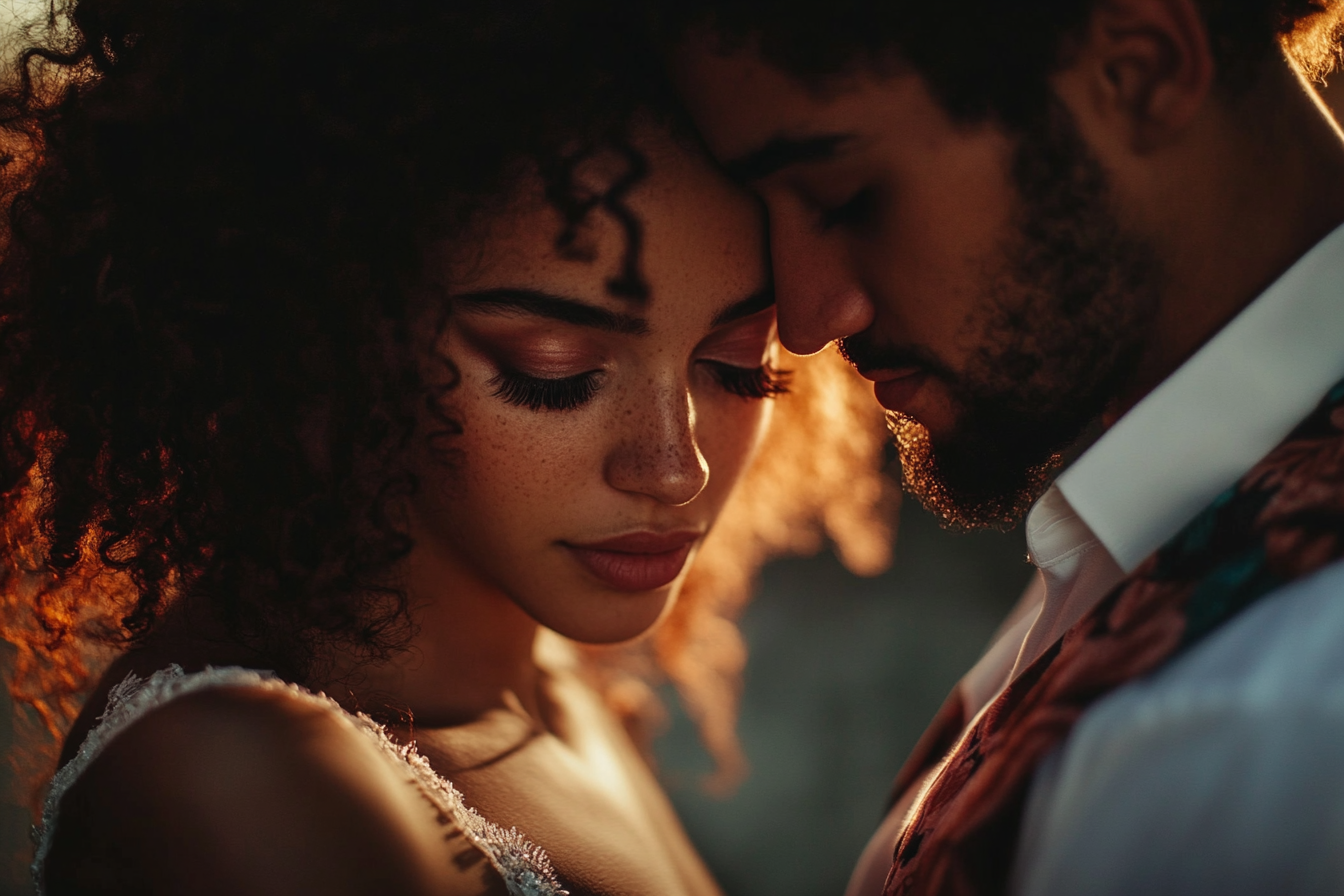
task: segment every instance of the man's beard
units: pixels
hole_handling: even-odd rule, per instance
[[[917,363],[946,385],[958,409],[956,428],[948,437],[934,444],[926,428],[905,414],[888,413],[900,457],[904,487],[950,528],[1012,528],[1046,487],[1064,452],[1089,428],[1134,370],[1158,303],[1163,270],[1149,244],[1124,232],[1110,207],[1107,177],[1080,137],[1067,110],[1057,102],[1042,122],[1022,132],[1011,171],[1019,196],[1017,225],[985,287],[985,312],[967,323],[978,345],[962,371],[954,371],[918,349],[874,345],[861,333],[842,341],[841,349],[862,367],[892,369]]]

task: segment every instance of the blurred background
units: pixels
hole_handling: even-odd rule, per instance
[[[913,501],[904,502],[893,564],[886,573],[866,580],[853,576],[831,555],[779,561],[766,568],[759,593],[740,622],[750,648],[739,730],[752,772],[728,798],[710,797],[699,785],[710,764],[688,719],[678,715],[657,750],[662,776],[692,838],[729,896],[840,896],[855,862],[882,816],[893,777],[956,681],[974,662],[1030,577],[1022,531],[954,535],[945,531]]]

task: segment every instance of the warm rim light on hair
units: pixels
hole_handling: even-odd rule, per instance
[[[958,531],[989,527],[1006,531],[1017,524],[1046,486],[1061,460],[1061,455],[1054,455],[1047,461],[1030,469],[1023,481],[1023,487],[1006,496],[969,503],[959,500],[949,492],[939,472],[936,454],[927,429],[912,417],[895,412],[887,412],[887,425],[896,443],[900,455],[902,487],[938,518],[943,527]]]

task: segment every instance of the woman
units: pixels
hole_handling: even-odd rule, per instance
[[[614,39],[621,25],[576,3],[479,4],[392,0],[373,10],[347,2],[80,0],[52,28],[5,99],[12,212],[0,283],[0,486],[7,539],[5,638],[18,646],[14,688],[58,729],[107,644],[119,647],[70,729],[46,806],[35,872],[46,893],[708,893],[716,889],[623,726],[652,706],[639,662],[651,655],[677,685],[728,772],[735,766],[731,700],[742,651],[728,621],[767,552],[811,548],[828,532],[860,567],[880,564],[885,543],[866,525],[887,497],[875,472],[881,433],[856,446],[838,419],[866,406],[830,358],[798,364],[794,395],[776,364],[770,291],[758,212],[707,164],[665,111],[638,45]]]

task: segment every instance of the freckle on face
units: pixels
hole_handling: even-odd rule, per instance
[[[645,226],[644,272],[652,299],[637,311],[648,320],[648,336],[587,335],[584,351],[596,357],[601,383],[589,402],[566,412],[507,405],[490,384],[497,376],[490,351],[482,352],[451,319],[443,348],[462,371],[462,382],[451,398],[464,428],[455,445],[463,454],[454,489],[428,484],[417,497],[425,527],[434,528],[437,542],[454,552],[477,585],[497,590],[543,624],[580,641],[608,642],[640,635],[664,611],[678,584],[642,594],[614,593],[574,561],[565,543],[598,540],[632,532],[705,531],[718,513],[754,447],[764,415],[762,404],[726,393],[693,358],[716,312],[763,289],[766,277],[761,226],[755,204],[724,181],[709,165],[669,141],[650,150],[651,179],[631,194],[631,208]],[[494,228],[504,242],[472,266],[472,275],[451,283],[454,290],[524,287],[577,299],[618,313],[632,310],[607,292],[605,284],[624,252],[624,232],[595,216],[591,235],[598,257],[591,265],[559,258],[554,251],[556,212],[541,200]],[[670,504],[656,497],[659,478],[691,457],[665,438],[654,417],[659,391],[674,382],[691,414],[681,415],[712,474],[690,503]],[[554,342],[525,336],[522,342],[561,360],[577,338],[558,326]],[[619,455],[632,482],[614,486],[608,474]],[[521,353],[506,343],[497,349],[512,361]]]

